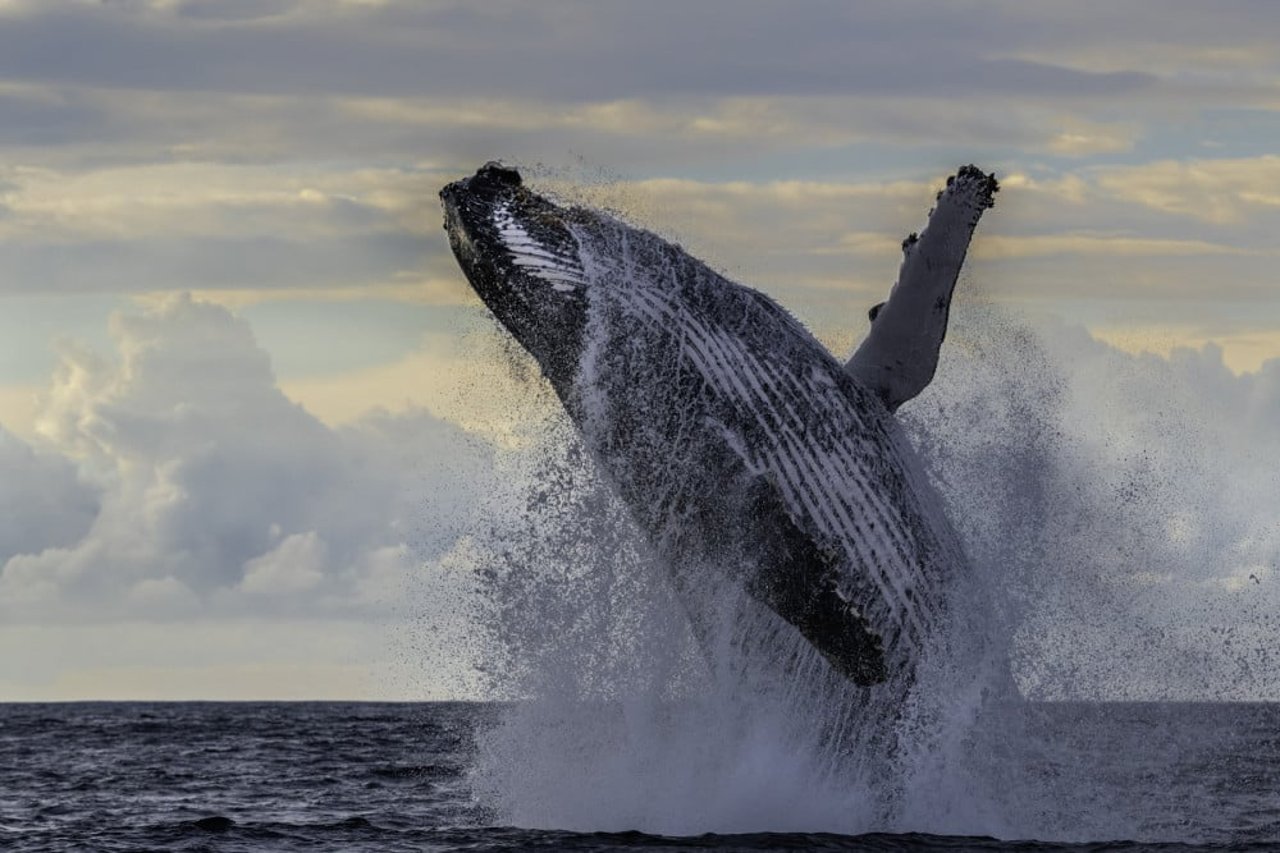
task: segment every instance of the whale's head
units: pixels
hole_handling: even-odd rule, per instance
[[[526,188],[517,170],[490,161],[471,177],[451,183],[440,192],[451,248],[472,287],[498,319],[535,358],[554,385],[561,389],[571,383],[582,350],[588,297],[588,276],[573,229],[577,219],[590,218],[585,211],[557,206]]]

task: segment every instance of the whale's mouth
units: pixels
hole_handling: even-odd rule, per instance
[[[491,235],[485,234],[493,229],[487,226],[493,217],[493,212],[499,205],[509,205],[515,191],[523,185],[517,171],[491,163],[483,167],[473,176],[450,183],[439,192],[445,215],[445,229],[449,236],[451,245],[469,280],[475,285],[472,274],[474,266],[497,259],[488,257],[498,245]]]
[[[492,161],[471,176],[449,184],[439,192],[451,248],[469,284],[496,317],[537,360],[553,383],[567,384],[576,370],[586,318],[586,299],[590,277],[574,230],[591,219],[587,212],[571,207],[562,207],[526,188],[518,170]]]

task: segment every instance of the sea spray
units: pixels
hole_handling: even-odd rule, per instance
[[[491,651],[487,671],[496,693],[520,700],[506,711],[499,726],[484,734],[472,779],[477,792],[499,821],[522,826],[589,830],[636,829],[669,834],[793,830],[855,833],[896,827],[908,785],[934,783],[919,749],[953,750],[959,719],[972,717],[950,705],[945,727],[935,702],[921,698],[912,708],[886,709],[868,703],[866,691],[840,679],[794,631],[779,630],[778,618],[732,587],[677,593],[623,506],[607,488],[567,422],[549,405],[539,417],[543,443],[506,457],[508,523],[491,528],[478,580],[482,593],[475,620]],[[714,608],[690,618],[689,593]],[[913,740],[895,756],[897,738],[904,732]],[[983,702],[980,691],[964,701]]]
[[[575,432],[549,398],[540,410],[538,450],[508,453],[514,525],[489,540],[501,571],[485,575],[485,605],[475,627],[487,631],[493,683],[522,698],[484,738],[473,776],[480,795],[503,823],[592,829],[643,828],[661,832],[889,829],[1067,839],[1165,837],[1178,818],[1164,802],[1160,778],[1195,757],[1196,743],[1179,737],[1135,734],[1128,773],[1115,771],[1114,742],[1097,742],[1095,732],[1131,726],[1129,705],[1080,705],[1074,729],[1048,729],[1036,706],[957,693],[924,750],[906,749],[893,792],[896,814],[887,822],[872,782],[821,734],[826,696],[803,678],[782,680],[791,696],[764,689],[756,696],[718,682],[681,604],[641,537],[577,444]],[[1270,495],[1254,455],[1275,445],[1276,429],[1268,420],[1267,377],[1216,375],[1212,350],[1168,359],[1127,356],[1062,323],[1016,318],[990,307],[961,308],[937,382],[902,415],[972,559],[989,621],[979,629],[1013,657],[1012,675],[1031,698],[1207,698],[1236,690],[1242,699],[1274,696],[1266,649],[1248,640],[1272,626],[1265,585],[1247,579],[1247,566],[1268,581]],[[1217,412],[1238,405],[1253,416],[1230,426],[1219,445],[1209,442]],[[1257,503],[1212,500],[1231,479]],[[1193,512],[1204,543],[1175,537]],[[1172,609],[1190,585],[1201,601]],[[1221,551],[1210,564],[1200,557],[1209,546]],[[1204,615],[1237,619],[1223,628]]]
[[[572,391],[556,386],[578,429],[551,408],[539,413],[541,438],[530,452],[511,457],[509,503],[485,545],[492,557],[479,571],[480,614],[494,652],[486,666],[496,692],[522,700],[484,741],[474,776],[477,791],[500,819],[525,826],[687,832],[798,829],[858,832],[895,827],[916,778],[928,784],[963,740],[976,708],[1003,681],[985,658],[986,599],[970,593],[948,614],[937,576],[945,565],[951,586],[970,582],[937,500],[901,431],[870,399],[866,413],[829,400],[836,381],[822,357],[806,362],[815,343],[778,311],[713,280],[701,266],[687,270],[701,300],[727,299],[726,316],[744,311],[758,323],[779,322],[790,347],[775,363],[761,363],[725,330],[702,329],[708,353],[666,342],[691,361],[647,358],[637,318],[669,327],[673,309],[658,300],[670,260],[645,259],[621,225],[602,223],[595,239],[620,239],[623,270],[598,269],[594,255],[579,249],[578,264],[596,284]],[[876,563],[874,583],[901,599],[888,685],[859,687],[834,671],[813,645],[747,589],[763,555],[741,545],[752,526],[768,520],[734,508],[781,515],[820,500],[833,488],[832,505],[806,509],[820,519],[817,558],[836,559],[844,548]],[[709,430],[701,399],[684,399],[700,374],[710,395],[738,399],[749,417],[764,419],[744,427],[762,446],[748,448],[726,424],[718,428],[746,466],[730,480],[710,477],[717,464],[684,444]],[[820,398],[856,436],[850,440],[807,406],[809,398]],[[752,494],[764,485],[798,505],[757,507]],[[873,533],[866,542],[838,524],[847,513]],[[693,547],[656,554],[655,540],[686,541]],[[687,490],[690,465],[704,469],[694,481],[720,497]],[[625,505],[602,470],[611,477],[633,482]],[[793,429],[823,448],[809,454]],[[798,370],[795,389],[781,376]],[[920,564],[903,556],[920,547]],[[788,412],[777,437],[777,411]],[[632,522],[646,518],[646,536]],[[704,452],[724,452],[713,440]]]
[[[993,306],[967,305],[956,312],[949,353],[934,384],[902,414],[962,536],[994,618],[988,639],[1006,648],[1020,693],[1039,701],[1276,699],[1280,695],[1270,641],[1277,628],[1272,591],[1264,583],[1280,555],[1276,533],[1280,483],[1268,467],[1280,440],[1280,419],[1274,417],[1280,361],[1253,375],[1230,375],[1215,348],[1175,351],[1169,358],[1124,353],[1057,319],[1016,315]],[[1097,733],[1121,727],[1136,714],[1124,704],[1080,705],[1077,727],[1046,732],[1038,710],[994,703],[978,714],[956,759],[949,762],[917,815],[916,826],[937,831],[964,831],[964,814],[995,806],[1004,825],[1001,836],[1074,839],[1166,837],[1179,820],[1161,781],[1194,756],[1201,745],[1157,732],[1135,736],[1127,766],[1102,752]],[[955,804],[958,820],[930,820],[947,797]]]
[[[711,667],[692,634],[686,612],[619,502],[601,483],[569,427],[547,411],[547,441],[534,453],[512,454],[513,482],[525,482],[516,528],[493,534],[494,561],[480,572],[484,605],[477,619],[493,647],[495,686],[524,700],[507,712],[500,727],[485,737],[475,774],[478,789],[503,820],[519,825],[586,829],[650,827],[656,831],[700,832],[708,822],[728,829],[754,812],[761,827],[785,818],[788,798],[767,781],[788,775],[786,765],[797,761],[791,749],[772,755],[764,743],[779,744],[789,722],[785,717],[765,723],[760,705],[749,715],[741,698],[706,691]],[[794,798],[795,820],[814,817],[801,796]],[[802,765],[790,775],[813,781],[819,768]],[[721,707],[729,702],[737,711],[726,715]]]
[[[1258,446],[1275,446],[1275,369],[1246,384],[1232,379],[1208,350],[1167,360],[1124,356],[1075,330],[1010,321],[994,313],[969,327],[959,321],[937,382],[902,415],[975,565],[908,696],[877,708],[832,686],[812,654],[756,615],[731,583],[690,588],[703,567],[694,561],[662,567],[630,523],[647,506],[631,498],[624,512],[563,420],[546,432],[526,477],[513,477],[512,524],[484,542],[494,558],[479,575],[494,652],[489,672],[508,695],[524,697],[484,740],[473,781],[499,820],[527,825],[690,832],[789,828],[856,830],[891,829],[1065,838],[1150,837],[1162,820],[1136,790],[1100,773],[1087,728],[1045,741],[1034,708],[1009,702],[1012,681],[1032,697],[1275,695],[1275,666],[1268,666],[1265,605],[1276,554],[1275,481],[1242,464]],[[1247,428],[1228,449],[1214,446],[1222,410],[1248,413]],[[635,337],[623,334],[607,352],[627,352]],[[1230,496],[1235,479],[1249,500]]]
[[[1280,673],[1270,650],[1280,589],[1273,575],[1280,560],[1280,482],[1273,461],[1280,456],[1280,361],[1269,362],[1257,374],[1232,375],[1215,348],[1175,351],[1169,358],[1124,353],[1091,337],[1085,330],[1048,318],[1016,317],[990,307],[970,306],[960,312],[937,380],[903,416],[936,480],[990,598],[1005,611],[1001,617],[1020,690],[1032,699],[1128,700],[1199,699],[1265,700],[1280,697]]]

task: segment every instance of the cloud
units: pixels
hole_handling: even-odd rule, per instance
[[[934,6],[898,11],[824,3],[811,6],[803,16],[781,3],[660,4],[642,11],[623,4],[606,4],[583,16],[575,4],[487,4],[482,10],[458,2],[390,3],[373,6],[320,2],[260,18],[215,19],[181,14],[209,6],[116,4],[93,7],[56,3],[12,11],[0,36],[0,74],[11,79],[105,84],[120,87],[219,91],[425,94],[443,92],[589,100],[677,92],[708,94],[821,94],[855,92],[908,96],[923,89],[961,94],[979,88],[1000,92],[1098,96],[1140,88],[1149,78],[1137,71],[1095,73],[1023,59],[989,58],[975,48],[988,42],[970,15]],[[804,53],[775,49],[779,43],[807,45]],[[146,64],[129,61],[140,54],[150,57]]]
[[[186,164],[101,169],[86,173],[27,168],[9,169],[5,202],[11,214],[0,221],[0,239],[5,245],[3,287],[10,292],[120,292],[173,289],[176,281],[195,288],[306,289],[397,283],[408,275],[417,280],[441,265],[445,248],[435,221],[434,191],[443,179],[407,170],[354,170],[338,173],[314,169],[288,175],[255,167]]]
[[[1192,320],[1181,325],[1171,324],[1143,326],[1134,324],[1097,325],[1090,330],[1096,338],[1122,350],[1133,353],[1149,352],[1167,357],[1176,349],[1200,350],[1210,347],[1221,351],[1224,364],[1236,374],[1257,373],[1267,361],[1280,358],[1280,333],[1273,329],[1252,329],[1245,322],[1235,325],[1198,323]]]
[[[1078,257],[1084,255],[1163,257],[1190,255],[1218,255],[1247,254],[1246,250],[1205,241],[1141,238],[1120,235],[1068,234],[1005,237],[998,235],[985,235],[974,253],[974,257],[992,259],[1065,256]]]
[[[83,139],[86,134],[100,129],[108,119],[100,107],[82,96],[66,92],[51,92],[33,87],[7,86],[0,82],[0,144],[10,147],[58,145],[72,139]]]
[[[268,235],[236,238],[202,237],[193,239],[148,237],[120,240],[92,240],[69,244],[22,242],[6,250],[4,262],[5,279],[9,293],[123,293],[160,290],[172,292],[174,282],[186,281],[195,288],[271,290],[342,288],[389,283],[426,267],[433,245],[418,235],[391,233],[379,235],[303,240]]]
[[[1053,157],[1079,157],[1130,150],[1142,134],[1136,117],[1121,122],[1073,103],[1009,101],[1005,95],[973,91],[960,100],[946,93],[924,93],[909,99],[845,92],[782,95],[747,91],[736,94],[667,93],[629,96],[605,94],[591,100],[567,100],[552,93],[523,97],[509,91],[465,96],[456,92],[263,94],[208,93],[195,100],[180,89],[116,90],[96,83],[10,83],[11,98],[77,114],[51,125],[38,141],[15,137],[7,143],[13,161],[69,171],[173,161],[196,168],[214,161],[230,165],[309,163],[319,172],[345,162],[411,163],[464,171],[491,157],[518,157],[527,162],[564,162],[580,155],[600,163],[621,164],[632,174],[660,174],[735,163],[757,171],[764,156],[792,160],[790,170],[805,166],[787,155],[797,150],[841,152],[840,172],[865,159],[867,146],[909,146],[924,151],[989,151],[1005,158],[1012,147]],[[18,114],[17,128],[36,128]],[[276,170],[287,181],[295,170]]]
[[[383,626],[366,619],[216,620],[196,617],[180,622],[147,620],[42,624],[35,622],[0,622],[0,648],[22,650],[22,654],[0,655],[0,693],[7,701],[128,700],[175,700],[350,699],[356,696],[419,700],[437,684],[406,663],[387,659],[394,640]]]
[[[332,171],[307,167],[288,170],[241,164],[171,164],[91,170],[10,169],[6,196],[13,212],[0,226],[7,247],[0,262],[0,287],[12,293],[168,292],[179,281],[226,304],[247,304],[269,298],[361,300],[376,293],[394,299],[475,305],[441,237],[435,191],[449,174],[435,169],[358,168]],[[1096,326],[1197,324],[1185,340],[1203,340],[1241,304],[1251,304],[1252,331],[1261,335],[1280,327],[1273,303],[1274,257],[1270,228],[1222,226],[1145,205],[1119,188],[1124,170],[1087,168],[1063,173],[1041,170],[1003,175],[1006,187],[978,233],[967,269],[986,298],[1057,303],[1060,312]],[[771,291],[840,351],[847,349],[869,305],[879,301],[896,276],[901,236],[918,229],[950,162],[928,180],[860,179],[713,182],[685,179],[599,180],[573,186],[575,176],[537,165],[525,170],[532,182],[566,198],[622,211],[627,217],[677,240],[734,279]],[[337,406],[356,413],[336,389],[343,379],[289,378],[291,388],[310,383],[331,417]],[[1255,164],[1264,188],[1267,163],[1205,161],[1204,169],[1223,167],[1242,188]],[[416,391],[380,395],[394,407]],[[416,389],[422,382],[404,376],[400,388]],[[1190,192],[1181,203],[1191,210],[1196,200]]]
[[[33,386],[0,386],[0,411],[4,418],[4,427],[16,438],[28,438],[34,435],[34,423],[37,404],[37,388]]]
[[[247,237],[284,227],[294,235],[329,238],[357,233],[368,234],[423,226],[423,208],[437,208],[431,193],[445,180],[439,171],[421,168],[369,168],[327,169],[314,166],[286,170],[262,165],[188,162],[104,167],[84,171],[14,166],[4,171],[4,198],[14,220],[5,222],[0,236],[32,238],[52,232],[59,238],[214,237]]]
[[[178,280],[225,304],[243,305],[266,299],[365,299],[375,294],[397,300],[475,305],[442,239],[435,191],[451,174],[436,168],[281,169],[242,164],[172,164],[75,171],[14,168],[7,177],[12,214],[0,226],[8,245],[0,264],[0,286],[12,293],[165,292]],[[1263,335],[1280,327],[1272,293],[1275,254],[1265,208],[1247,200],[1265,190],[1269,160],[1260,160],[1202,161],[1196,169],[1221,174],[1220,198],[1239,198],[1246,225],[1212,223],[1193,215],[1197,193],[1183,184],[1162,210],[1127,189],[1144,167],[1090,167],[1064,172],[1043,169],[1002,175],[1005,189],[977,235],[967,269],[985,298],[1056,303],[1063,314],[1096,326],[1198,324],[1186,341],[1201,340],[1246,303],[1253,332]],[[607,207],[680,242],[731,277],[772,292],[840,349],[846,348],[868,306],[880,300],[896,276],[901,236],[918,229],[950,162],[928,179],[713,181],[670,178],[623,180],[608,176],[576,184],[584,176],[535,165],[524,170],[532,183],[572,200]],[[341,398],[318,388],[332,414]]]
[[[244,564],[244,575],[239,587],[247,592],[264,595],[289,595],[305,592],[319,585],[324,579],[329,557],[327,545],[312,530],[305,533],[290,535],[271,551],[251,559]]]
[[[15,110],[54,111],[8,125],[39,137],[10,139],[28,162],[182,159],[268,162],[303,158],[414,161],[427,152],[455,167],[502,155],[562,162],[568,148],[598,160],[646,170],[722,163],[728,157],[750,165],[764,154],[871,143],[939,148],[943,128],[947,148],[1024,149],[1072,158],[1128,150],[1140,135],[1142,120],[1170,110],[1149,96],[1158,82],[1138,66],[1096,71],[1046,62],[1035,53],[1048,48],[1033,16],[1006,5],[997,19],[978,21],[962,9],[918,4],[809,4],[804,15],[772,2],[673,4],[638,11],[623,4],[486,4],[483,10],[454,2],[361,4],[316,1],[245,16],[239,4],[24,4],[11,12],[0,35],[0,78],[13,94]],[[1142,116],[1113,108],[1143,94]],[[238,11],[220,20],[213,10]]]
[[[1130,201],[1164,212],[1216,224],[1236,225],[1257,219],[1252,215],[1261,212],[1275,214],[1280,207],[1280,157],[1267,155],[1258,157],[1209,160],[1159,161],[1128,167],[1114,167],[1098,170],[1096,180],[1100,189],[1123,200]]]
[[[622,4],[426,2],[334,3],[10,3],[0,35],[0,112],[10,147],[26,162],[76,164],[165,160],[414,162],[426,154],[454,169],[500,155],[561,162],[574,153],[644,171],[735,163],[758,169],[765,154],[871,144],[971,150],[1075,158],[1130,151],[1159,123],[1181,123],[1187,110],[1259,105],[1259,94],[1274,90],[1275,64],[1258,35],[1273,10],[1251,5],[1239,21],[1181,4],[1176,21],[1085,3],[1091,14],[988,2],[984,16],[963,7],[923,3],[806,4],[804,15],[779,2],[658,3],[641,10]],[[1252,69],[1253,85],[1230,87],[1243,67]]]
[[[527,446],[531,442],[529,414],[556,405],[535,361],[487,316],[477,311],[461,317],[455,327],[447,331],[424,334],[418,348],[395,361],[354,370],[282,382],[282,391],[330,424],[360,423],[368,430],[382,424],[398,433],[406,428],[423,429],[408,413],[419,412],[418,419],[430,420],[425,412],[503,447]],[[369,417],[369,410],[380,410],[389,414]],[[398,436],[387,441],[400,442]]]
[[[1277,19],[1277,9],[1259,0],[1235,0],[1212,7],[1185,0],[1163,3],[1161,16],[1152,16],[1149,9],[1136,5],[1107,3],[1102,0],[1093,0],[1050,9],[1034,9],[1005,2],[988,5],[992,14],[1001,17],[1008,39],[997,49],[1002,56],[1030,55],[1044,61],[1084,70],[1104,72],[1137,67],[1206,94],[1254,83],[1246,72],[1274,68],[1274,43],[1265,35],[1265,28]]]
[[[1,523],[0,609],[12,620],[83,618],[106,621],[122,614],[162,619],[194,614],[348,615],[355,612],[385,612],[389,606],[388,571],[395,565],[402,573],[441,556],[453,545],[489,466],[488,445],[418,410],[369,416],[340,430],[330,429],[278,391],[270,364],[245,322],[221,308],[180,295],[140,313],[115,315],[111,324],[118,362],[67,345],[36,425],[46,455],[4,441],[4,487],[21,489],[26,508]]]
[[[86,533],[99,508],[97,491],[79,479],[74,464],[59,455],[38,451],[0,427],[0,508],[0,564],[15,554],[32,553],[73,543]]]

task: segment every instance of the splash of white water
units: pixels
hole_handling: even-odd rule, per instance
[[[773,684],[725,678],[735,648],[695,644],[679,601],[616,500],[598,483],[568,424],[549,401],[542,414],[540,451],[510,456],[512,488],[489,516],[518,519],[487,536],[477,626],[484,626],[491,689],[521,699],[483,740],[475,771],[476,789],[503,823],[584,830],[639,829],[662,833],[891,830],[1049,838],[1142,837],[1152,792],[1113,789],[1090,775],[1088,731],[1068,733],[1055,745],[1027,733],[1024,715],[951,686],[918,750],[904,750],[891,785],[832,741],[857,721],[828,682],[800,670]],[[1229,375],[1212,349],[1165,358],[1128,356],[1062,324],[1016,322],[994,311],[959,309],[937,381],[902,414],[960,530],[994,617],[980,629],[1011,649],[1018,686],[1034,699],[1278,698],[1280,673],[1261,638],[1275,632],[1275,571],[1280,555],[1277,486],[1261,460],[1280,458],[1280,363],[1246,378]]]

